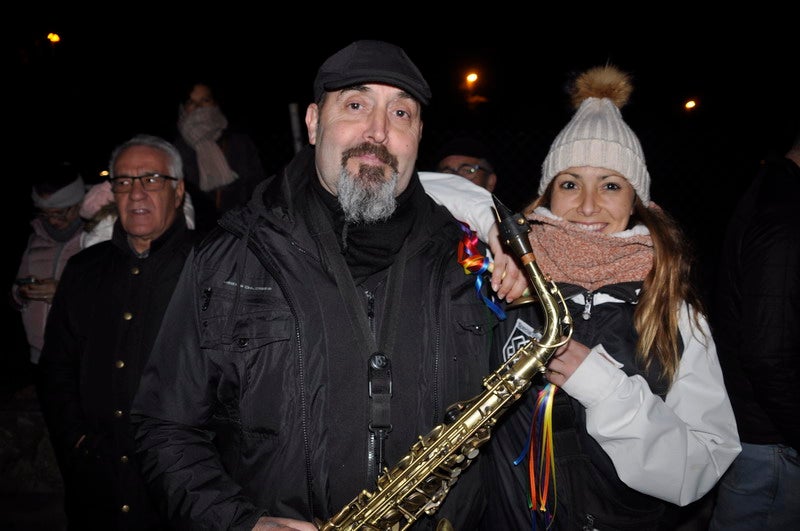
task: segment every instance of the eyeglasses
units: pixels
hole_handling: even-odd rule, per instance
[[[443,167],[439,172],[451,174],[456,174],[468,179],[471,179],[475,177],[478,171],[482,171],[487,173],[491,173],[491,170],[478,164],[472,164],[464,163],[457,168],[457,169],[449,167]]]
[[[180,179],[174,177],[157,173],[147,173],[140,176],[120,176],[110,179],[111,187],[113,193],[129,193],[133,189],[134,181],[139,180],[144,190],[150,192],[154,192],[162,190],[167,180],[176,181]]]

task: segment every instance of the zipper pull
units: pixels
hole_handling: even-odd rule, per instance
[[[201,311],[205,311],[209,308],[210,301],[212,294],[212,287],[208,287],[203,290],[203,303],[201,309]]]
[[[369,320],[370,330],[373,336],[375,336],[375,320],[374,322],[375,314],[375,297],[373,293],[368,290],[363,290],[366,298],[366,308],[368,320]]]
[[[587,291],[585,295],[584,294],[585,300],[584,309],[581,317],[585,320],[589,320],[591,317],[591,311],[593,303],[593,296],[594,296],[593,292]]]

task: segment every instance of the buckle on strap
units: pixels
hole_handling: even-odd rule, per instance
[[[390,401],[392,393],[391,361],[387,355],[378,351],[369,357],[368,368],[368,381],[370,401],[370,418],[369,431],[380,434],[382,440],[392,428],[390,421]]]

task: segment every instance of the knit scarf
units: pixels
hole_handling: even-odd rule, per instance
[[[221,136],[228,124],[226,118],[218,106],[199,107],[188,113],[181,107],[179,113],[178,128],[185,141],[196,151],[197,161],[199,169],[199,185],[202,191],[208,191],[228,185],[238,178],[237,174],[231,169],[222,151],[216,142]]]
[[[623,282],[643,280],[652,267],[654,254],[652,239],[646,227],[642,225],[614,234],[604,234],[586,231],[556,216],[544,207],[539,207],[527,217],[531,222],[530,241],[540,269],[554,281],[578,285],[592,292],[603,286]]]

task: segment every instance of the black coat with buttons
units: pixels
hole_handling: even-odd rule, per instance
[[[166,528],[148,494],[133,451],[133,439],[129,421],[129,409],[170,298],[196,235],[187,228],[184,217],[178,215],[172,226],[159,238],[153,241],[148,256],[140,257],[130,248],[120,222],[116,223],[112,239],[92,246],[73,256],[65,267],[48,319],[40,364],[39,401],[64,480],[66,509],[71,529],[162,529]],[[84,440],[75,448],[82,435]]]

